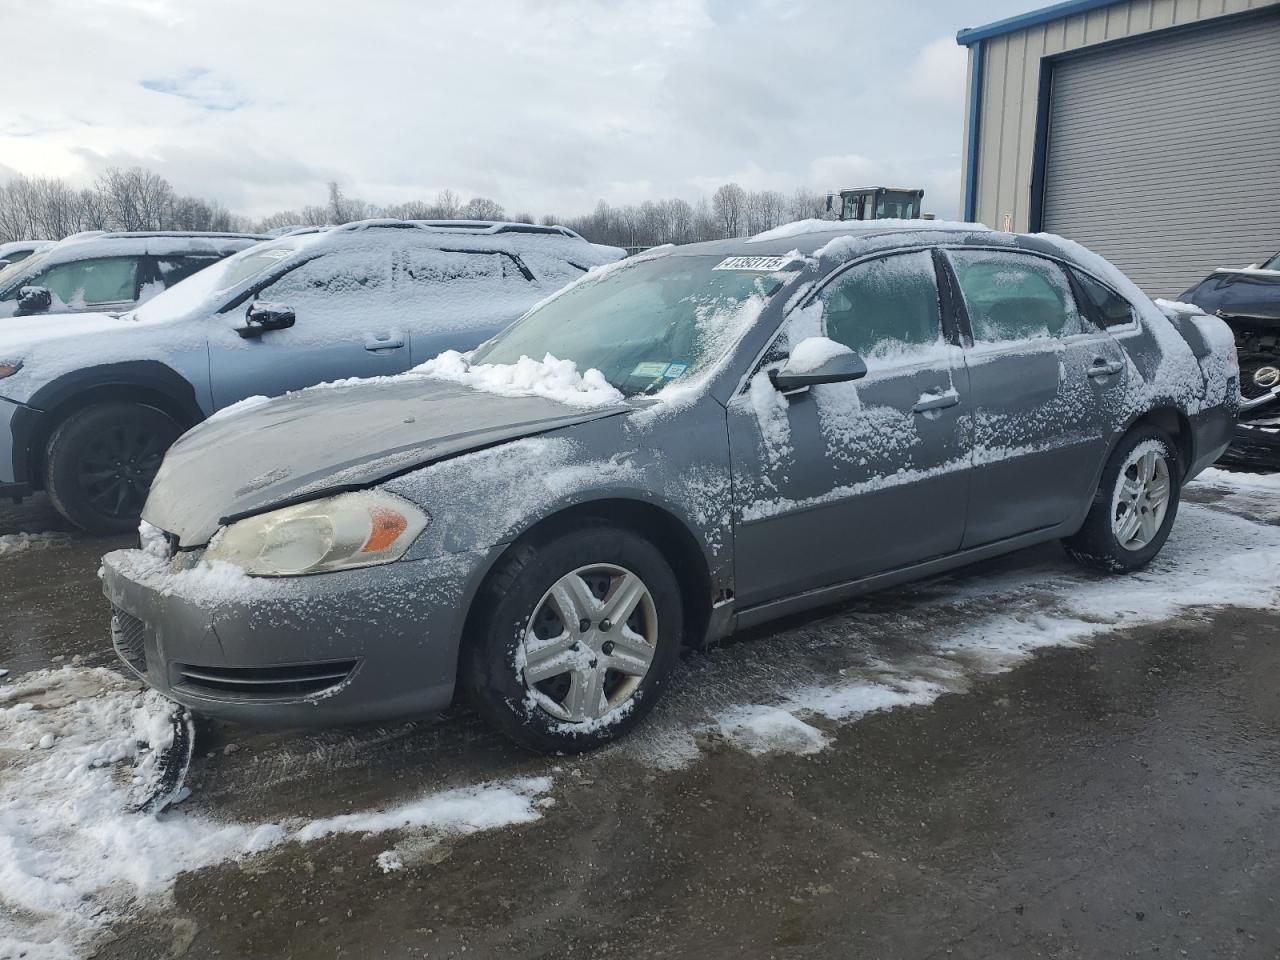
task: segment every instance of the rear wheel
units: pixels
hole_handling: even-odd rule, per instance
[[[637,724],[655,703],[676,660],[682,629],[681,595],[670,567],[654,545],[629,531],[603,526],[592,526],[566,534],[549,543],[520,545],[502,562],[476,601],[484,612],[464,651],[463,681],[472,702],[485,719],[518,744],[540,752],[577,753],[613,740]]]
[[[138,403],[108,403],[76,411],[55,428],[46,451],[45,488],[56,509],[71,522],[89,532],[104,534],[124,532],[135,528],[151,484],[167,449],[183,431],[178,423],[162,411]]]
[[[1165,544],[1177,512],[1182,474],[1176,446],[1164,432],[1152,426],[1143,426],[1132,431],[1121,440],[1108,461],[1092,506],[1080,531],[1063,542],[1068,554],[1084,565],[1110,572],[1126,572],[1138,569],[1148,564]]]

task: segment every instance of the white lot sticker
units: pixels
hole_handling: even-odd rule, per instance
[[[662,376],[668,368],[667,362],[641,362],[636,365],[632,372],[632,376],[637,377],[645,377],[656,378]]]
[[[728,257],[714,267],[715,270],[732,270],[769,272],[781,269],[795,258],[787,256],[766,257],[762,256],[738,256],[736,257]]]

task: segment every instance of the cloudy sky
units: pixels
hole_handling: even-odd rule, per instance
[[[748,187],[833,189],[873,182],[926,187],[926,208],[946,217],[957,213],[965,59],[953,40],[957,28],[989,22],[1036,6],[1034,0],[509,0],[367,0],[343,4],[284,0],[0,0],[7,93],[0,94],[0,180],[14,173],[56,175],[87,184],[103,166],[141,164],[165,174],[178,188],[254,216],[322,201],[325,181],[336,178],[350,194],[378,203],[431,198],[440,188],[494,197],[509,209],[566,216],[587,211],[601,198],[617,204],[677,194],[693,201],[731,178]]]

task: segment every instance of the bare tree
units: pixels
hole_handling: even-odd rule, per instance
[[[461,217],[465,219],[494,221],[503,220],[505,216],[504,208],[496,201],[483,197],[473,197],[463,206],[460,212]]]
[[[442,189],[437,194],[434,205],[432,219],[456,219],[460,216],[461,206],[460,201],[456,193],[449,189]]]
[[[712,196],[712,208],[715,222],[722,237],[735,237],[744,235],[746,226],[746,191],[736,183],[727,183],[718,188]]]

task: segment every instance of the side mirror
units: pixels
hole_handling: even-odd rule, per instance
[[[291,306],[263,301],[256,301],[250,305],[246,313],[246,325],[234,329],[243,338],[256,338],[268,331],[288,328],[295,324],[295,312]]]
[[[782,368],[770,372],[770,379],[776,389],[784,393],[803,389],[819,384],[854,381],[867,375],[867,368],[863,359],[847,347],[824,337],[810,337],[800,342],[792,351],[791,355]]]
[[[6,267],[10,265],[11,261],[4,259],[0,259],[0,270],[2,270]]]
[[[52,293],[46,288],[39,286],[25,286],[20,289],[17,309],[20,314],[29,314],[40,313],[48,311],[52,304]]]

